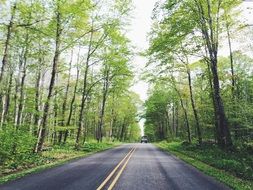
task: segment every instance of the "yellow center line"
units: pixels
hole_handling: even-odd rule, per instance
[[[115,185],[117,182],[119,178],[124,170],[133,154],[136,149],[136,148],[135,146],[134,150],[133,150],[128,158],[121,169],[117,175],[114,179],[110,186],[109,186],[108,190],[112,190]]]
[[[106,184],[117,170],[127,157],[133,152],[135,148],[132,148],[128,153],[120,162],[108,176],[96,190],[101,190]]]

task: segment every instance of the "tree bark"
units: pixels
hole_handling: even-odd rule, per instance
[[[217,65],[218,61],[217,57],[218,51],[219,26],[219,18],[221,1],[218,1],[217,8],[217,12],[216,17],[213,18],[212,7],[210,0],[206,1],[207,8],[207,12],[205,15],[205,9],[200,2],[195,0],[195,3],[198,9],[200,27],[203,35],[203,39],[206,44],[209,56],[210,63],[210,67],[212,74],[212,79],[213,87],[214,105],[216,114],[215,115],[217,122],[215,122],[217,125],[218,139],[218,145],[223,148],[232,147],[232,141],[227,120],[224,109],[223,101],[220,94],[220,88],[218,72]]]
[[[71,53],[71,58],[69,64],[68,77],[67,81],[67,85],[64,96],[63,100],[61,118],[61,126],[65,126],[65,115],[67,103],[69,90],[70,85],[71,71],[72,67],[73,53],[73,49]],[[61,143],[63,134],[63,131],[60,131],[59,137],[59,141],[57,142]],[[68,129],[66,129],[65,134],[67,130]]]
[[[232,48],[231,37],[229,27],[228,21],[226,21],[226,28],[228,41],[230,58],[230,66],[231,76],[232,74],[231,79],[231,86],[232,84],[231,90],[232,98],[234,101],[235,95],[235,90],[236,86],[235,88],[236,83],[235,79],[234,66],[233,53]]]
[[[187,133],[188,142],[191,143],[191,134],[189,122],[188,115],[186,108],[185,108],[181,94],[177,88],[175,86],[175,89],[179,97],[181,106],[183,110],[185,118]]]
[[[53,119],[53,123],[54,129],[53,128],[54,132],[53,130],[54,136],[53,143],[54,145],[57,144],[57,132],[56,127],[58,127],[58,105],[57,98],[58,90],[56,89],[54,93],[54,101],[53,112],[54,110]],[[58,141],[61,141],[62,137],[62,133],[60,133],[58,139]],[[57,76],[56,74],[56,84],[57,82],[58,74]]]
[[[105,106],[105,102],[106,104],[107,97],[109,86],[109,76],[110,70],[107,65],[105,68],[105,77],[103,86],[103,90],[102,103],[100,112],[99,117],[98,130],[97,134],[97,138],[98,142],[102,142],[102,138],[103,136],[102,132],[104,120]]]
[[[195,104],[195,102],[193,96],[192,83],[191,79],[191,75],[190,70],[188,65],[187,64],[187,68],[188,82],[190,94],[191,104],[194,115],[195,120],[196,124],[197,133],[198,137],[198,142],[201,146],[202,142],[202,136],[200,127],[198,114],[197,111]]]
[[[54,55],[53,64],[50,82],[49,89],[46,101],[44,107],[42,120],[41,125],[41,129],[39,133],[38,140],[37,144],[35,148],[35,152],[39,152],[42,150],[46,135],[47,129],[47,121],[50,104],[50,102],[53,92],[55,83],[55,79],[58,68],[60,53],[61,35],[62,31],[61,24],[61,15],[59,11],[59,7],[57,7],[56,20],[56,24],[57,24],[56,28],[55,45],[55,51]]]
[[[71,122],[72,115],[73,111],[73,107],[75,102],[77,89],[79,80],[79,74],[80,72],[78,66],[77,69],[77,75],[75,84],[74,89],[73,95],[71,101],[70,105],[70,109],[68,118],[67,123],[67,124],[65,125],[70,126]],[[69,132],[70,131],[66,130],[64,136],[64,142],[65,144],[69,133]]]
[[[214,61],[216,60],[213,60],[211,68],[213,74],[214,94],[215,108],[216,106],[217,113],[218,119],[217,117],[218,125],[218,143],[221,147],[225,148],[232,145],[232,140],[230,135],[230,131],[229,131],[227,119],[225,114],[224,107],[222,99],[220,95],[220,89],[218,73],[217,68],[217,62]]]
[[[27,32],[25,42],[26,47],[25,48],[23,59],[23,74],[21,78],[20,90],[20,94],[18,106],[17,117],[16,126],[19,127],[21,123],[22,112],[23,108],[24,96],[24,89],[27,69],[26,67],[27,63],[27,59],[29,44],[29,35],[27,30]]]
[[[83,123],[84,109],[87,96],[87,80],[89,68],[89,64],[91,56],[93,51],[92,50],[93,32],[91,32],[89,43],[88,52],[85,64],[85,69],[83,85],[82,92],[82,96],[80,108],[80,111],[78,123],[78,129],[76,138],[76,142],[75,146],[77,150],[79,147],[79,143],[82,130],[83,126]]]
[[[236,92],[235,94],[236,86],[236,82],[234,70],[234,63],[232,47],[231,38],[229,27],[229,24],[227,20],[226,21],[226,26],[228,42],[229,47],[230,59],[230,63],[231,79],[231,86],[232,102],[233,107],[232,112],[233,113],[232,116],[233,118],[237,116],[234,114],[236,110],[234,106],[238,105],[237,104],[236,99],[237,98],[239,97],[236,97]],[[234,122],[232,125],[235,130],[235,139],[238,139],[238,130],[239,126],[238,124]]]
[[[12,88],[13,76],[13,70],[10,74],[9,83],[8,82],[8,87],[5,99],[5,102],[3,106],[4,106],[3,109],[1,120],[1,126],[5,123],[6,119],[6,118],[8,115],[8,113],[10,105],[11,98],[10,97]]]
[[[41,75],[41,71],[40,66],[42,63],[41,58],[39,61],[39,65],[38,69],[40,69],[36,72],[38,72],[37,75],[35,86],[35,98],[34,96],[35,103],[34,107],[35,111],[34,118],[34,124],[35,128],[33,132],[33,134],[35,134],[36,135],[38,131],[37,132],[37,128],[39,125],[39,117],[40,113],[39,115],[40,110],[39,106],[40,98],[40,87]]]
[[[17,6],[16,5],[16,1],[11,9],[11,17],[9,23],[7,27],[7,34],[4,47],[4,53],[2,61],[2,65],[0,75],[0,83],[1,85],[2,81],[5,70],[6,65],[8,65],[9,50],[10,46],[10,41],[12,32],[13,24],[15,23],[13,23],[16,11]]]

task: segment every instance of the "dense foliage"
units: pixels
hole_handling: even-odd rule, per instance
[[[54,145],[65,144],[69,141],[74,142],[76,149],[80,149],[86,141],[96,140],[100,142],[104,139],[110,141],[134,141],[139,138],[140,130],[136,119],[139,100],[138,96],[129,89],[132,84],[133,75],[131,68],[132,49],[126,35],[125,27],[128,23],[128,19],[131,8],[131,1],[124,1],[112,0],[108,1],[78,0],[71,1],[61,0],[52,0],[48,1],[40,0],[26,0],[18,1],[0,1],[0,57],[1,61],[0,80],[0,165],[11,164],[12,160],[21,161]]]
[[[153,21],[153,27],[150,37],[150,47],[147,54],[150,58],[148,68],[145,74],[146,79],[151,82],[150,95],[145,104],[146,109],[144,116],[146,120],[145,128],[145,132],[151,139],[156,140],[171,139],[180,138],[191,143],[195,138],[200,145],[206,140],[216,142],[221,148],[230,149],[238,145],[249,146],[252,142],[253,123],[252,116],[252,75],[252,64],[253,58],[249,55],[252,51],[250,41],[243,42],[241,36],[246,35],[250,40],[249,26],[240,19],[241,17],[240,7],[241,1],[221,0],[208,1],[202,0],[188,0],[184,1],[166,1],[163,3],[158,3],[154,12]],[[228,53],[218,53],[221,51],[227,51]]]

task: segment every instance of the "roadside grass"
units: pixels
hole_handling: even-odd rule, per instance
[[[95,153],[115,147],[121,144],[117,142],[115,143],[106,142],[100,143],[90,142],[92,143],[85,143],[79,150],[75,150],[72,143],[64,145],[55,145],[46,151],[44,151],[40,154],[29,154],[24,158],[23,156],[21,160],[10,160],[3,165],[0,165],[0,185],[8,181],[16,179],[24,176],[28,174],[34,173],[50,168],[64,164],[72,160],[84,157]]]
[[[253,190],[253,172],[252,168],[253,162],[253,156],[244,152],[239,152],[235,151],[231,152],[226,152],[220,149],[214,144],[207,143],[200,147],[196,144],[189,144],[178,142],[166,142],[164,141],[154,144],[163,150],[171,153],[181,159],[195,167],[200,170],[204,173],[208,175],[213,177],[233,189],[238,190]]]

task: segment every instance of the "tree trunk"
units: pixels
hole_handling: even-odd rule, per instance
[[[218,119],[217,117],[218,125],[218,143],[220,146],[224,148],[228,147],[232,145],[232,140],[230,135],[230,131],[229,131],[227,119],[225,114],[224,107],[222,99],[220,95],[220,89],[218,73],[217,68],[217,58],[215,61],[215,58],[212,62],[211,69],[213,74],[213,78],[214,96],[215,105],[217,112]]]
[[[67,85],[64,97],[63,99],[62,110],[61,126],[64,126],[65,124],[65,115],[67,103],[69,90],[70,85],[71,71],[72,67],[73,53],[73,49],[71,53],[71,58],[69,64],[68,76]],[[59,142],[60,144],[62,139],[63,133],[63,131],[60,131],[59,137],[60,135]],[[68,129],[66,129],[65,134],[67,130]]]
[[[175,111],[175,104],[173,101],[172,110],[172,126],[173,136],[177,136],[175,135],[176,133],[176,121],[175,123],[176,118],[175,120],[176,117],[175,114],[176,116]]]
[[[0,75],[0,84],[1,84],[3,77],[6,65],[8,65],[9,50],[10,44],[11,35],[13,26],[14,23],[13,23],[15,15],[16,9],[17,7],[15,2],[13,6],[11,9],[11,17],[9,23],[7,27],[7,34],[4,47],[4,52],[2,61],[2,65]]]
[[[189,122],[188,115],[187,111],[184,105],[183,100],[179,91],[176,89],[177,94],[178,93],[180,101],[180,103],[184,113],[186,125],[187,131],[188,142],[191,143],[191,134]]]
[[[204,43],[205,41],[207,49],[209,54],[210,66],[211,70],[213,79],[213,89],[214,89],[213,93],[214,99],[215,115],[217,122],[216,121],[217,126],[218,138],[218,145],[223,148],[226,148],[232,146],[232,141],[229,129],[227,120],[224,109],[223,101],[220,94],[220,88],[218,72],[217,67],[217,62],[218,62],[217,58],[219,41],[219,37],[220,11],[221,1],[217,1],[217,12],[214,18],[212,11],[212,5],[210,0],[207,0],[206,3],[207,12],[205,14],[205,8],[203,4],[198,1],[194,1],[197,7],[199,12],[198,11],[200,22],[200,27],[202,32]]]
[[[53,108],[54,112],[53,118],[54,116],[53,120],[54,132],[54,137],[53,144],[57,144],[57,132],[56,128],[58,127],[58,105],[57,98],[58,90],[56,89],[54,93],[54,104]],[[62,137],[62,133],[61,131],[58,137],[58,142],[61,142]],[[56,82],[54,83],[58,83],[57,82],[58,75],[56,73]]]
[[[232,98],[234,101],[235,95],[235,87],[236,83],[235,79],[234,66],[233,55],[232,48],[231,37],[229,27],[228,21],[226,21],[226,26],[227,34],[229,49],[230,57],[229,55],[230,59],[230,66],[231,76],[232,74],[231,79],[231,86],[232,84],[231,90]]]
[[[125,119],[124,119],[121,129],[120,138],[121,143],[122,142],[124,137],[125,127],[126,127],[125,123]]]
[[[207,67],[208,79],[209,84],[210,88],[210,96],[212,100],[213,104],[214,114],[214,123],[215,127],[214,132],[215,141],[217,142],[218,136],[218,122],[217,117],[218,119],[218,114],[215,104],[214,93],[213,82],[212,84],[213,78],[211,70],[210,61],[211,60],[206,60]],[[206,50],[206,54],[208,54],[207,52],[207,48]]]
[[[28,39],[29,41],[29,35],[27,30],[27,32],[25,42],[26,45],[24,54],[23,59],[23,74],[21,78],[20,91],[20,95],[19,99],[17,115],[17,119],[16,124],[18,128],[21,123],[21,120],[23,107],[24,97],[24,88],[26,76],[27,69],[26,67],[27,63],[27,59],[29,44]]]
[[[8,115],[9,108],[10,106],[10,102],[11,98],[10,97],[12,88],[13,76],[13,70],[10,75],[8,86],[7,93],[6,92],[5,102],[3,106],[4,106],[3,109],[1,120],[1,126],[5,123],[6,119],[6,118]]]
[[[76,138],[76,142],[75,146],[77,150],[79,147],[79,143],[82,130],[83,126],[83,123],[84,109],[87,96],[87,90],[86,92],[87,86],[87,80],[89,67],[89,63],[91,54],[90,55],[92,43],[93,33],[91,33],[91,35],[89,45],[88,53],[85,65],[84,81],[83,82],[82,96],[80,110],[79,118],[78,123],[78,129]]]
[[[36,146],[35,148],[35,152],[39,152],[42,150],[46,135],[47,129],[47,121],[50,104],[50,102],[53,92],[55,83],[55,79],[58,68],[59,59],[60,55],[60,45],[61,41],[60,39],[62,30],[61,27],[61,15],[59,11],[59,6],[58,8],[56,18],[57,26],[56,31],[55,46],[55,50],[53,62],[52,72],[51,77],[48,94],[44,107],[42,120],[41,125],[41,129],[38,137],[38,141]]]
[[[195,102],[193,96],[192,86],[191,75],[190,70],[188,65],[187,64],[187,68],[188,82],[190,94],[191,104],[194,115],[195,120],[196,124],[197,133],[198,137],[198,142],[201,146],[202,142],[202,136],[200,127],[198,114],[196,109]]]
[[[236,114],[234,114],[236,110],[236,107],[235,107],[237,104],[236,99],[236,95],[235,91],[236,87],[236,82],[234,70],[234,66],[233,53],[232,48],[231,37],[229,28],[229,24],[227,20],[226,21],[226,26],[228,41],[230,57],[230,62],[231,78],[231,89],[232,99],[232,103],[233,107],[232,112],[233,113],[232,116],[234,119],[236,116]],[[238,124],[234,122],[232,125],[235,130],[235,139],[238,139],[238,130],[239,126]]]
[[[179,110],[178,103],[176,103],[175,112],[175,117],[176,115],[175,121],[175,125],[176,123],[175,128],[175,136],[178,137],[179,122],[179,115],[178,108]]]
[[[40,110],[39,105],[40,99],[39,101],[40,97],[40,86],[41,74],[41,70],[42,69],[38,68],[39,69],[36,80],[35,89],[36,93],[35,91],[35,103],[34,107],[35,106],[34,123],[35,128],[33,132],[33,134],[37,135],[36,134],[38,133],[37,128],[39,125],[39,117],[40,113],[39,115]],[[39,64],[42,64],[42,62],[40,59]]]
[[[109,87],[109,74],[110,70],[106,65],[105,72],[105,78],[103,87],[103,91],[102,102],[99,118],[98,130],[97,137],[98,142],[102,142],[102,138],[103,136],[102,132],[104,120],[105,106],[106,101]]]
[[[14,19],[17,7],[17,3],[15,2],[13,6],[11,8],[11,17],[8,25],[7,26],[7,30],[6,39],[4,43],[4,51],[2,60],[2,64],[0,72],[0,104],[2,103],[3,93],[3,87],[2,83],[4,76],[5,70],[5,68],[8,64],[9,52],[10,47],[10,43],[12,32],[13,25],[14,23]],[[5,118],[1,118],[1,120],[5,120]],[[9,96],[8,94],[7,96]]]
[[[79,80],[79,68],[77,68],[77,75],[75,85],[72,100],[71,98],[70,109],[68,118],[67,123],[67,124],[65,125],[70,126],[71,122],[72,115],[73,111],[73,107],[75,102],[77,89]],[[69,132],[70,131],[66,130],[64,136],[64,143],[66,143]]]
[[[19,110],[19,105],[21,88],[22,76],[22,72],[24,61],[24,55],[23,57],[25,49],[23,46],[21,53],[19,54],[19,58],[18,75],[16,77],[15,82],[16,80],[16,85],[14,98],[15,102],[14,115],[14,125],[17,126]]]

